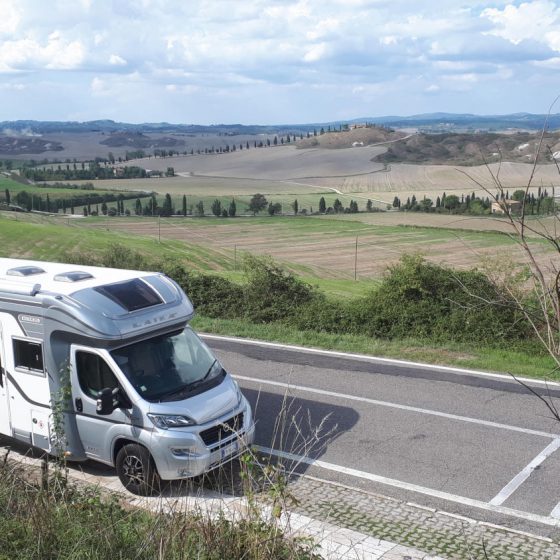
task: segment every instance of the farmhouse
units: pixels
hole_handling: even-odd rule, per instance
[[[516,200],[509,199],[505,199],[497,202],[493,202],[491,206],[491,210],[492,214],[505,214],[507,210],[511,213],[519,213],[521,210],[521,202]]]

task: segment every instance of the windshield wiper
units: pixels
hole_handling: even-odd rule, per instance
[[[214,359],[214,360],[207,371],[203,377],[195,381],[192,382],[187,386],[191,389],[193,389],[205,382],[210,374],[214,366],[217,362],[217,359]]]
[[[155,400],[161,400],[162,398],[166,398],[172,396],[181,394],[188,391],[190,389],[191,385],[189,384],[185,384],[169,391],[154,395],[154,396],[150,397]]]

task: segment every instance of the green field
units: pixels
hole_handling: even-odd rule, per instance
[[[30,194],[36,194],[45,199],[48,194],[51,199],[69,199],[74,196],[93,194],[100,195],[111,194],[118,195],[119,191],[114,189],[107,185],[100,184],[96,181],[94,189],[78,188],[62,188],[47,184],[24,184],[2,175],[0,175],[0,198],[4,198],[4,193],[7,188],[10,192],[12,199],[14,199],[18,192],[26,191]],[[72,186],[75,183],[67,183]],[[81,182],[82,185],[88,182]],[[124,192],[121,188],[120,192]]]
[[[106,250],[111,243],[121,243],[151,258],[177,258],[188,262],[193,269],[206,270],[220,270],[229,266],[231,260],[218,251],[207,250],[194,245],[172,240],[164,240],[160,243],[149,237],[132,236],[113,231],[97,230],[80,227],[76,224],[81,218],[70,219],[62,221],[31,214],[21,214],[2,211],[0,215],[0,236],[1,242],[0,255],[4,257],[21,258],[30,258],[42,260],[63,260],[66,254],[76,251],[86,254],[96,254]]]

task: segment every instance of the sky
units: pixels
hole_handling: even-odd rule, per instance
[[[0,120],[84,120],[105,119],[136,123],[142,122],[275,124],[320,122],[389,115],[409,115],[433,112],[500,114],[519,112],[546,113],[560,91],[560,3],[549,0],[530,0],[523,2],[469,2],[453,0],[201,0],[0,0]]]

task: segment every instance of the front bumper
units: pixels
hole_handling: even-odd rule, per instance
[[[150,444],[150,449],[161,479],[166,480],[174,480],[195,477],[214,469],[242,454],[254,442],[255,427],[250,406],[243,396],[242,406],[212,423],[216,424],[225,423],[230,417],[243,413],[243,424],[235,433],[208,446],[203,441],[199,435],[207,426],[197,427],[196,433],[190,429],[158,430],[153,432]]]

